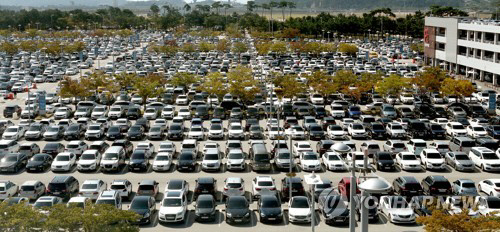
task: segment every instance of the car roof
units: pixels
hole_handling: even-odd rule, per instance
[[[145,180],[140,180],[142,181],[138,184],[141,185],[152,185],[156,184],[156,181],[154,180],[147,179]]]
[[[180,191],[168,191],[165,196],[164,198],[180,198],[182,196],[182,192]]]
[[[229,177],[226,179],[226,183],[242,183],[243,181],[243,179],[239,177]]]
[[[197,179],[197,182],[200,183],[206,184],[210,184],[215,182],[215,179],[212,177],[201,177]]]

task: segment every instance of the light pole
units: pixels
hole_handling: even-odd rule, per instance
[[[324,36],[325,31],[326,30],[322,29],[322,41],[325,37]]]
[[[321,184],[323,183],[322,180],[319,175],[316,175],[313,171],[312,174],[306,175],[304,175],[304,177],[306,184],[310,185],[310,187],[311,193],[310,191],[311,199],[311,231],[314,232],[315,228],[315,202],[314,195],[315,187],[317,184]],[[353,212],[355,211],[353,210],[352,210]]]
[[[368,29],[368,40],[371,41],[371,29]]]
[[[328,42],[330,42],[330,33],[332,32],[328,31],[327,33],[328,37]]]
[[[352,165],[351,169],[350,186],[350,193],[349,198],[350,208],[349,227],[350,232],[355,232],[356,227],[355,210],[356,204],[355,206],[354,196],[356,193],[356,187],[357,181],[356,183],[355,168],[355,163],[356,159],[354,156],[351,160]]]

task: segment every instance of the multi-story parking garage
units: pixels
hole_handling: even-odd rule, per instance
[[[500,69],[500,22],[492,20],[480,20],[465,18],[459,18],[425,17],[424,40],[425,61],[429,64],[443,67],[455,73],[475,79],[492,83],[495,85],[499,85]]]

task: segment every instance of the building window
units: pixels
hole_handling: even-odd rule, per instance
[[[484,53],[483,59],[489,61],[493,62],[494,54],[494,52],[488,51],[485,50]]]
[[[465,30],[460,30],[459,29],[458,34],[459,39],[466,40],[467,38],[467,31]]]
[[[458,54],[464,56],[468,55],[467,54],[467,48],[463,46],[458,46]]]
[[[473,57],[474,55],[475,48],[474,50],[474,48],[470,48],[469,51],[469,55],[467,56]]]
[[[437,43],[436,49],[442,51],[446,50],[445,49],[445,43]]]
[[[469,40],[472,41],[474,40],[474,31],[470,31],[468,32],[469,34]]]
[[[482,36],[482,32],[477,32],[476,34],[477,36],[475,40],[477,42],[481,42]]]
[[[500,63],[500,53],[496,53],[496,63]]]
[[[475,58],[480,59],[481,59],[481,51],[483,51],[479,49],[475,49]]]
[[[440,26],[437,30],[437,35],[440,36],[445,36],[446,32],[446,29],[441,27]]]
[[[487,43],[493,44],[494,42],[494,33],[485,33],[484,42]]]

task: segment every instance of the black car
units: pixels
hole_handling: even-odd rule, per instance
[[[12,153],[6,155],[2,158],[0,160],[0,172],[4,173],[6,172],[17,173],[17,172],[25,167],[28,161],[28,158],[26,154],[20,153]]]
[[[374,164],[377,170],[395,170],[395,162],[392,156],[391,152],[379,151],[375,153],[372,160],[373,160],[373,164]]]
[[[142,117],[138,119],[137,119],[134,125],[135,126],[137,125],[142,127],[144,131],[148,131],[150,129],[150,125],[149,120],[143,117]]]
[[[409,197],[418,196],[423,194],[423,191],[422,186],[415,177],[411,176],[400,176],[395,179],[392,184],[393,184],[393,188],[395,193],[402,196]]]
[[[184,151],[179,154],[177,169],[180,171],[186,171],[184,170],[193,171],[196,169],[197,162],[196,161],[196,156],[193,151]]]
[[[313,110],[313,112],[314,116],[318,119],[321,119],[329,115],[328,114],[328,113],[324,107],[320,106],[315,106]]]
[[[226,219],[227,223],[245,223],[250,222],[251,218],[251,212],[249,208],[249,204],[245,196],[229,196],[227,199],[225,206],[226,211]]]
[[[436,111],[435,110],[433,106],[429,104],[416,104],[414,109],[415,115],[418,118],[422,118],[433,119],[437,117]]]
[[[132,119],[134,120],[138,119],[142,117],[142,113],[140,108],[138,107],[133,107],[129,108],[126,114],[126,116],[128,119]]]
[[[426,195],[448,195],[452,194],[452,190],[451,183],[443,176],[436,175],[432,175],[424,178],[421,183],[423,191]]]
[[[50,196],[56,196],[60,197],[64,199],[68,199],[77,194],[78,194],[79,190],[79,185],[80,187],[78,180],[72,176],[55,176],[47,186],[47,189],[46,194]]]
[[[319,140],[323,139],[325,135],[324,131],[321,126],[317,124],[313,124],[308,127],[308,131],[309,137],[311,140],[316,139],[314,140]]]
[[[244,130],[246,131],[250,131],[250,127],[254,125],[258,125],[257,126],[259,125],[259,120],[255,118],[250,118],[246,120],[246,122]]]
[[[43,171],[47,170],[51,166],[53,159],[52,155],[40,153],[36,154],[28,160],[26,167],[26,171],[29,172]]]
[[[199,222],[210,221],[215,221],[216,217],[216,204],[214,196],[209,194],[202,194],[197,197],[196,201],[195,210],[195,220]]]
[[[195,117],[203,119],[208,119],[210,118],[209,111],[209,107],[206,105],[201,105],[197,106],[194,113]]]
[[[379,122],[372,122],[374,123],[370,123],[370,124],[367,128],[367,130],[369,134],[372,139],[385,139],[387,135],[386,132],[384,125]]]
[[[334,191],[333,186],[331,181],[327,179],[323,179],[322,182],[322,183],[314,185],[314,191],[315,201],[317,202],[318,199],[321,194],[327,192],[331,190]]]
[[[172,140],[173,139],[177,139],[182,140],[184,137],[184,128],[183,124],[179,123],[175,123],[171,124],[168,130],[168,131],[167,135],[168,139]]]
[[[282,221],[283,219],[283,213],[280,200],[274,195],[262,195],[259,199],[257,205],[258,213],[260,222],[274,222],[278,223]]]
[[[79,140],[84,136],[85,132],[85,126],[81,124],[77,123],[73,123],[75,124],[70,124],[65,131],[63,135],[64,139],[64,140],[68,141],[73,140]]]
[[[140,217],[136,222],[131,222],[134,224],[149,224],[152,220],[155,209],[156,211],[156,206],[154,197],[150,196],[135,196],[132,200],[129,207],[129,211],[131,211],[136,213],[141,216]]]
[[[226,120],[226,113],[224,108],[222,107],[216,107],[213,112],[212,117],[212,118],[216,118],[224,120],[225,118]]]
[[[488,113],[486,111],[481,105],[476,104],[474,105],[469,105],[469,109],[471,113],[471,117],[476,118],[484,118],[488,117]]]
[[[130,157],[129,164],[128,169],[129,167],[129,171],[147,171],[149,167],[149,160],[146,156],[146,150],[138,149],[136,149],[132,154]]]
[[[286,177],[281,180],[281,198],[285,200],[288,200],[290,196],[290,186],[292,190],[292,197],[297,196],[304,196],[305,194],[305,190],[302,181],[303,180],[299,177]],[[291,182],[291,187],[290,185]]]
[[[478,137],[480,138],[476,138],[476,146],[479,147],[485,147],[491,149],[492,151],[496,151],[498,149],[499,145],[498,141],[490,137]]]
[[[370,222],[374,222],[378,221],[379,217],[378,204],[375,200],[374,198],[368,198],[366,202],[368,209],[368,219]],[[359,220],[360,218],[361,220],[361,208],[360,201],[357,201],[356,204],[356,214]]]
[[[127,138],[130,140],[139,140],[143,139],[145,135],[143,126],[138,125],[134,125],[128,130],[127,134]]]
[[[65,146],[61,143],[54,142],[50,142],[46,144],[42,150],[41,153],[43,153],[53,156],[51,157],[55,157],[58,154],[64,151],[65,150]]]
[[[217,191],[217,180],[212,177],[200,177],[195,181],[196,183],[193,196],[195,200],[201,194],[209,194],[215,197],[216,197]]]
[[[500,125],[488,125],[486,129],[489,135],[495,139],[500,139]]]
[[[246,115],[248,119],[257,119],[257,120],[261,118],[261,116],[258,109],[255,107],[248,107],[246,110]]]
[[[106,138],[109,140],[114,140],[123,138],[123,134],[121,130],[121,126],[117,125],[110,126],[106,133]]]
[[[408,130],[408,135],[412,138],[423,138],[425,139],[427,137],[428,131],[425,125],[425,123],[419,120],[410,120],[409,124],[408,122],[408,127],[407,132]]]
[[[334,145],[334,141],[330,140],[322,140],[318,142],[316,146],[316,150],[319,154],[320,156],[322,155],[329,150]]]
[[[446,138],[446,132],[442,126],[438,124],[434,123],[427,123],[426,125],[426,129],[428,132],[428,134],[429,138],[433,139],[437,139],[441,138],[442,139]]]
[[[441,106],[436,106],[435,105],[434,110],[436,114],[436,117],[443,118],[447,118],[447,113],[445,108]]]
[[[19,105],[9,105],[4,108],[3,115],[5,118],[9,118],[13,117],[14,114],[19,115],[17,116],[21,115],[22,109]]]
[[[349,222],[349,210],[347,206],[342,199],[341,195],[331,194],[320,194],[318,201],[318,207],[320,212],[325,219],[325,223],[329,225],[336,224],[345,224]]]

